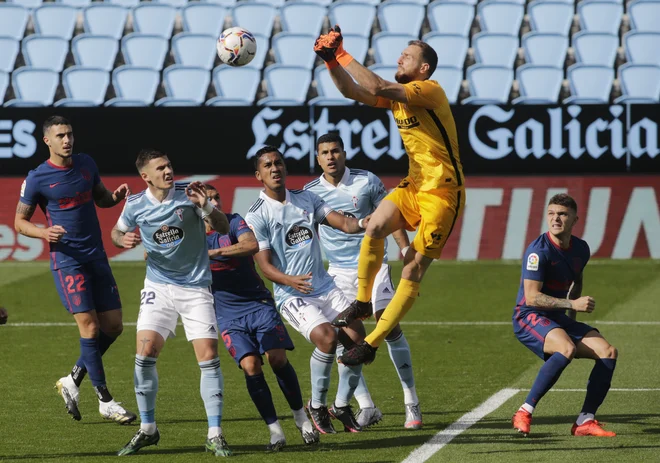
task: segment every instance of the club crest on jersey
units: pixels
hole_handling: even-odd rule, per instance
[[[528,256],[526,268],[529,271],[537,271],[539,267],[539,258],[538,254],[534,253],[532,253]]]
[[[358,206],[358,202],[359,200],[357,196],[353,196],[352,199],[352,203],[355,209],[356,208],[357,210]]]
[[[184,231],[180,228],[163,224],[153,235],[153,239],[156,244],[161,247],[166,248],[170,248],[176,246],[181,243],[184,238]]]
[[[177,215],[180,221],[183,221],[183,210],[180,208],[179,208],[175,210],[176,215]]]
[[[313,241],[313,236],[312,231],[308,228],[295,225],[287,232],[285,239],[286,243],[291,247],[300,248],[304,247]]]

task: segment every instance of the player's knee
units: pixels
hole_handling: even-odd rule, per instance
[[[602,351],[604,352],[599,353],[599,357],[602,358],[613,359],[617,359],[618,357],[618,350],[613,346],[608,344],[608,346]]]
[[[571,360],[575,357],[576,353],[576,347],[574,343],[570,342],[565,342],[557,351],[555,351],[560,353],[565,357],[570,360]]]
[[[267,357],[270,367],[274,370],[278,370],[284,367],[288,361],[286,351],[278,349],[278,350],[271,351],[267,352]]]
[[[321,351],[325,353],[333,353],[336,351],[337,341],[337,333],[330,323],[323,323],[313,329],[310,335],[310,339],[315,346]]]
[[[104,333],[113,338],[116,338],[122,334],[123,330],[123,323],[120,321],[117,322],[112,324],[108,326],[104,326],[102,330]]]
[[[241,367],[243,370],[245,375],[252,376],[262,374],[261,358],[255,355],[246,355],[240,362]]]
[[[79,329],[81,337],[88,338],[97,338],[100,333],[100,327],[98,322],[94,320],[87,320],[84,322],[79,324]]]
[[[382,239],[386,237],[386,228],[384,223],[374,221],[370,221],[367,226],[366,234],[372,238],[377,239]]]

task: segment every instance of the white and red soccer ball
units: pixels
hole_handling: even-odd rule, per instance
[[[234,67],[244,66],[250,63],[256,54],[257,46],[256,39],[252,33],[240,27],[233,27],[227,29],[222,33],[217,42],[217,50],[220,60],[224,63]]]

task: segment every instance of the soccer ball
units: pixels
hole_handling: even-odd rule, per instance
[[[257,45],[255,37],[251,32],[239,27],[232,27],[224,31],[219,38],[217,42],[217,50],[219,58],[222,62],[231,66],[243,66],[249,64],[256,55]]]

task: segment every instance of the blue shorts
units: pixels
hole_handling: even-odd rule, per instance
[[[573,320],[563,313],[558,313],[551,318],[547,318],[539,312],[527,310],[523,311],[516,309],[513,319],[513,326],[515,335],[520,342],[542,359],[546,360],[548,356],[543,350],[545,338],[552,329],[559,328],[563,329],[576,345],[589,331],[599,331],[594,328],[584,323]]]
[[[81,264],[77,264],[52,271],[57,291],[64,306],[71,314],[86,312],[93,310],[100,312],[121,309],[121,302],[116,283],[107,259],[99,259]]]
[[[294,350],[294,345],[279,314],[273,305],[263,305],[263,308],[238,318],[219,321],[218,327],[226,347],[229,353],[240,367],[240,361],[249,354],[260,355],[272,349],[279,349]]]

